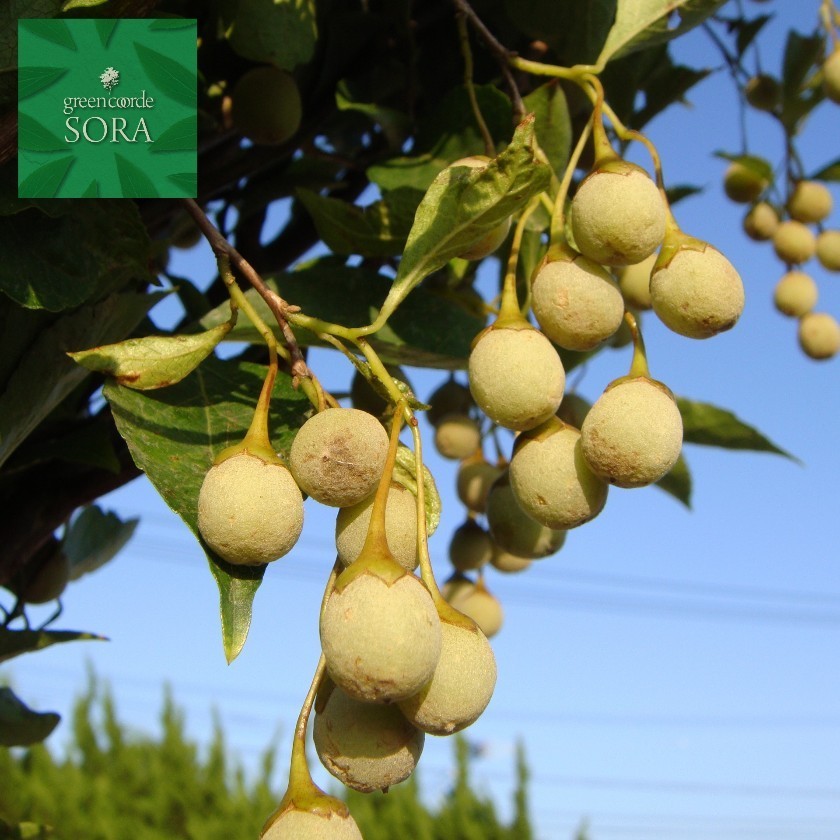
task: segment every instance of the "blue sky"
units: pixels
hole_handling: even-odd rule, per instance
[[[750,242],[740,231],[743,208],[725,200],[720,182],[726,164],[711,155],[716,148],[736,152],[740,143],[734,91],[722,71],[690,92],[691,103],[652,122],[649,133],[661,151],[667,183],[698,183],[705,193],[676,205],[675,213],[686,232],[714,243],[740,270],[747,292],[747,309],[735,330],[705,342],[680,338],[649,317],[642,322],[652,373],[679,395],[724,405],[802,461],[686,446],[695,486],[692,513],[656,489],[611,490],[606,509],[596,521],[571,533],[562,552],[513,577],[488,572],[488,585],[505,607],[505,626],[493,642],[499,666],[498,688],[487,712],[466,734],[485,749],[475,765],[475,783],[493,794],[505,814],[512,791],[514,744],[522,738],[533,775],[530,802],[542,840],[568,837],[585,817],[596,840],[784,838],[811,840],[840,836],[840,567],[840,423],[840,360],[812,363],[796,347],[796,323],[774,312],[771,290],[784,271],[769,246]],[[303,537],[293,553],[270,567],[256,601],[250,638],[238,660],[226,667],[221,649],[216,588],[198,545],[143,478],[102,500],[103,506],[142,520],[135,537],[116,562],[70,587],[59,626],[103,633],[111,642],[67,645],[18,659],[7,669],[22,698],[36,708],[66,712],[84,686],[86,662],[113,685],[121,718],[137,729],[154,730],[165,681],[187,713],[188,731],[202,743],[210,736],[211,710],[217,708],[232,746],[249,765],[276,735],[285,771],[293,722],[318,657],[317,612],[324,580],[333,562],[333,512],[307,501]],[[840,156],[840,108],[826,104],[807,124],[800,149],[810,171]],[[444,498],[443,524],[430,543],[437,570],[445,578],[448,536],[464,517],[453,492],[456,464],[438,459],[428,445],[429,461]],[[430,802],[444,793],[451,778],[451,743],[429,736],[418,773]],[[778,72],[781,39],[790,25],[808,33],[817,20],[796,3],[773,3],[772,46],[761,53],[766,71]],[[584,374],[578,391],[591,400],[630,364],[629,350],[605,352]],[[776,160],[783,140],[769,116],[753,112],[747,120],[752,151]],[[311,365],[331,390],[346,390],[351,372],[345,360],[320,351]],[[697,31],[681,41],[680,60],[701,67],[720,63],[707,38]],[[818,308],[840,317],[840,279],[810,263],[822,295]],[[201,247],[172,263],[176,275],[208,264]],[[421,396],[431,392],[443,375],[413,370],[408,375]],[[48,742],[57,749],[68,735],[66,722]],[[828,221],[840,228],[840,209]]]

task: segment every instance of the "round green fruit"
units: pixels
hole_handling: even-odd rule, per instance
[[[643,169],[625,161],[614,161],[590,173],[580,184],[571,205],[572,230],[577,247],[585,257],[601,265],[618,266],[639,263],[660,247],[664,237],[666,216],[665,207],[657,186]]]
[[[257,565],[274,561],[289,552],[300,536],[304,515],[302,494],[290,471],[283,464],[268,462],[246,452],[241,452],[211,467],[204,479],[199,493],[197,527],[206,544],[226,562],[236,565]]]
[[[825,185],[819,182],[805,180],[797,183],[791,195],[787,205],[790,215],[794,220],[804,223],[819,223],[829,216],[833,207],[833,199],[831,193]]]
[[[793,317],[800,317],[813,310],[817,302],[818,296],[818,287],[814,280],[808,275],[799,271],[791,271],[784,275],[777,284],[774,291],[774,304],[780,313]]]
[[[395,560],[408,571],[413,571],[418,566],[417,545],[417,517],[416,498],[407,488],[392,480],[387,499],[385,519],[386,540]],[[353,506],[340,509],[337,516],[335,534],[338,556],[345,566],[355,561],[360,555],[367,536],[373,508],[375,493]]]
[[[663,385],[646,377],[623,378],[610,385],[590,409],[581,430],[581,447],[587,462],[594,472],[606,481],[624,488],[635,488],[649,485],[659,480],[674,466],[681,452],[683,435],[682,417],[673,396]]]
[[[495,687],[497,672],[494,654],[485,636],[474,622],[470,626],[443,621],[441,656],[431,680],[419,693],[399,702],[399,709],[412,724],[427,733],[437,735],[448,735],[462,730],[477,720],[489,703]]]
[[[531,559],[519,557],[506,551],[497,545],[494,545],[494,550],[491,558],[490,563],[496,570],[506,574],[520,572],[530,567],[533,561]]]
[[[343,578],[355,570],[353,564],[339,576],[336,587],[328,599],[320,619],[320,637],[328,671],[334,682],[357,700],[382,703],[396,701],[417,693],[431,678],[440,655],[441,639],[440,622],[429,591],[420,580],[407,573],[392,583],[374,574],[365,573],[349,578],[350,582],[343,587]]]
[[[826,360],[835,356],[840,350],[840,325],[834,317],[827,313],[812,313],[805,314],[799,321],[798,338],[801,349],[811,358],[817,360]]]
[[[468,416],[460,414],[450,414],[443,417],[437,425],[434,439],[436,448],[441,456],[453,460],[462,460],[472,455],[481,447],[481,432],[478,423]]]
[[[354,699],[337,686],[329,686],[326,698],[318,697],[313,729],[313,740],[319,759],[327,770],[346,786],[364,793],[380,790],[384,791],[407,778],[416,767],[424,746],[425,735],[402,714],[397,706],[363,702]]]
[[[840,49],[835,49],[833,53],[826,59],[823,65],[823,79],[822,84],[823,90],[827,98],[836,103],[840,104]]]
[[[767,187],[769,183],[767,179],[750,167],[738,161],[734,161],[729,166],[724,175],[724,191],[731,200],[738,203],[750,203],[756,200]]]
[[[652,306],[650,291],[650,277],[658,257],[655,251],[640,263],[619,268],[617,272],[619,288],[627,305],[637,310],[650,310]]]
[[[484,513],[486,505],[487,496],[493,483],[503,472],[502,468],[493,466],[482,458],[475,460],[471,459],[462,463],[459,468],[456,481],[456,488],[459,499],[469,510],[475,513]]]
[[[780,223],[773,236],[773,246],[778,257],[785,263],[796,265],[806,262],[813,257],[816,251],[816,238],[813,232],[804,224],[795,220],[788,220]]]
[[[501,629],[503,622],[503,611],[500,603],[486,588],[483,583],[474,584],[468,581],[468,585],[463,585],[456,590],[453,599],[448,601],[454,608],[474,621],[487,639],[491,638]]]
[[[561,401],[565,384],[565,373],[559,355],[545,335],[535,329],[491,328],[482,333],[469,356],[470,389],[477,404],[491,420],[509,429],[522,430],[533,428],[555,413]]]
[[[349,815],[343,816],[335,812],[325,813],[318,811],[311,811],[290,807],[272,821],[271,825],[263,830],[259,840],[363,840],[363,837],[354,819]]]
[[[574,260],[561,259],[549,261],[536,273],[532,285],[532,308],[536,319],[545,335],[562,348],[579,351],[593,349],[619,329],[624,313],[624,300],[617,283],[605,268],[579,254]]]
[[[766,74],[758,74],[748,80],[744,90],[747,101],[751,106],[761,111],[772,112],[777,108],[781,100],[781,86],[775,78]]]
[[[431,425],[436,426],[445,417],[452,414],[467,415],[474,404],[469,388],[455,380],[450,378],[435,390],[426,401],[431,406],[425,414]]]
[[[821,232],[818,236],[816,242],[816,255],[818,260],[823,267],[830,271],[840,271],[840,230],[829,229]]]
[[[355,505],[373,493],[384,469],[388,448],[388,435],[378,420],[368,413],[352,408],[330,408],[316,414],[304,423],[295,436],[290,451],[290,468],[300,488],[317,501],[329,506],[344,507]]]
[[[452,565],[457,571],[464,572],[479,569],[488,563],[491,558],[493,550],[493,542],[488,532],[472,519],[469,519],[454,531],[449,548],[449,558]]]
[[[282,144],[296,133],[300,125],[302,114],[302,103],[297,85],[293,77],[285,71],[271,66],[250,69],[236,83],[231,94],[231,119],[238,131],[255,144],[272,145]]]
[[[738,273],[726,257],[709,244],[704,244],[702,249],[691,247],[680,248],[668,262],[655,269],[651,277],[650,288],[653,309],[662,322],[673,331],[684,336],[697,339],[709,338],[733,327],[743,311],[745,300],[743,283]]]
[[[591,520],[601,512],[607,499],[608,484],[594,473],[585,459],[581,445],[581,431],[552,418],[540,427],[518,436],[509,469],[510,485],[517,502],[525,513],[546,528],[562,531],[577,527]]]
[[[779,225],[780,221],[778,214],[773,206],[767,202],[758,202],[746,214],[743,221],[743,229],[750,238],[756,241],[766,241],[771,239]]]
[[[504,550],[516,556],[527,559],[539,559],[555,553],[563,546],[566,538],[566,530],[553,528],[543,524],[530,516],[523,510],[511,485],[510,475],[506,473],[494,483],[488,496],[486,513],[489,530],[494,542]]]

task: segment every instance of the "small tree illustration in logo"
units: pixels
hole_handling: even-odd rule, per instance
[[[105,71],[100,76],[100,80],[104,88],[110,92],[112,88],[119,84],[119,72],[112,67],[107,67]]]

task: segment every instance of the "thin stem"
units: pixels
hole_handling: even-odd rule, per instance
[[[559,244],[565,242],[565,203],[572,177],[591,131],[592,124],[589,120],[585,125],[570,158],[553,204],[550,228],[550,244]]]
[[[499,319],[504,320],[510,319],[517,320],[524,317],[519,306],[516,287],[517,283],[517,268],[524,230],[528,220],[539,204],[539,197],[535,197],[531,201],[517,222],[509,254],[504,281],[501,304],[499,311]]]
[[[222,234],[193,199],[183,199],[184,205],[209,243],[216,257],[226,256],[232,266],[240,272],[260,295],[274,314],[290,352],[292,376],[297,379],[311,378],[312,374],[307,366],[288,321],[289,314],[300,311],[298,307],[291,306],[276,293],[267,287],[261,276]]]
[[[290,790],[296,784],[307,783],[314,787],[307,763],[305,747],[306,733],[308,722],[315,699],[326,672],[326,661],[323,652],[319,658],[317,667],[297,720],[292,747],[290,775]]]
[[[417,508],[417,548],[420,571],[423,582],[429,590],[435,603],[438,604],[444,600],[437,585],[432,568],[428,545],[428,539],[425,506],[425,490],[421,435],[419,429],[419,425],[416,418],[412,417],[409,422],[414,443],[415,471],[417,490],[416,502]]]
[[[460,47],[464,64],[464,80],[473,113],[483,139],[487,156],[491,158],[495,156],[495,144],[482,114],[476,95],[473,80],[473,63],[465,14],[461,11],[455,15],[458,28]]]
[[[630,369],[629,376],[634,377],[645,377],[650,378],[650,375],[643,338],[636,319],[634,315],[630,312],[626,312],[624,318],[631,332],[633,341],[634,351]]]
[[[403,420],[403,416],[400,406],[406,404],[399,400],[392,422],[388,453],[381,478],[374,499],[368,531],[360,556],[375,554],[381,556],[393,556],[388,546],[386,535],[385,517],[387,501],[396,460],[396,454]]]

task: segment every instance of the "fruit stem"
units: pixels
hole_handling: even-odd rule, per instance
[[[650,378],[650,374],[648,365],[643,337],[635,316],[630,312],[625,312],[624,318],[630,330],[632,337],[634,350],[629,373],[629,377],[643,377]]]
[[[457,11],[456,16],[459,38],[459,43],[464,65],[464,82],[475,119],[484,142],[486,156],[492,158],[496,154],[494,141],[481,112],[475,91],[473,80],[473,62],[465,14]]]
[[[524,230],[528,220],[539,204],[539,197],[534,197],[518,220],[514,233],[508,258],[499,313],[495,325],[500,327],[527,322],[519,305],[517,291],[517,269]]]
[[[417,491],[416,495],[417,515],[417,547],[421,579],[431,593],[435,605],[439,610],[442,603],[446,603],[437,585],[433,571],[429,552],[426,516],[425,509],[425,490],[421,435],[416,418],[412,417],[409,423],[413,437]]]
[[[619,159],[607,136],[603,121],[604,104],[604,88],[597,76],[588,76],[587,80],[595,92],[594,107],[591,120],[594,152],[594,160],[592,170],[596,170],[608,162]]]
[[[565,229],[565,204],[572,177],[592,129],[592,124],[589,120],[584,126],[580,136],[570,158],[555,198],[550,226],[549,253],[550,258],[552,246],[559,245],[566,242]]]
[[[404,399],[400,399],[397,403],[392,422],[388,454],[372,506],[370,523],[364,544],[360,553],[360,557],[375,555],[393,558],[386,539],[386,528],[385,519],[387,500],[391,485],[391,481],[396,462],[396,456],[403,419]]]

